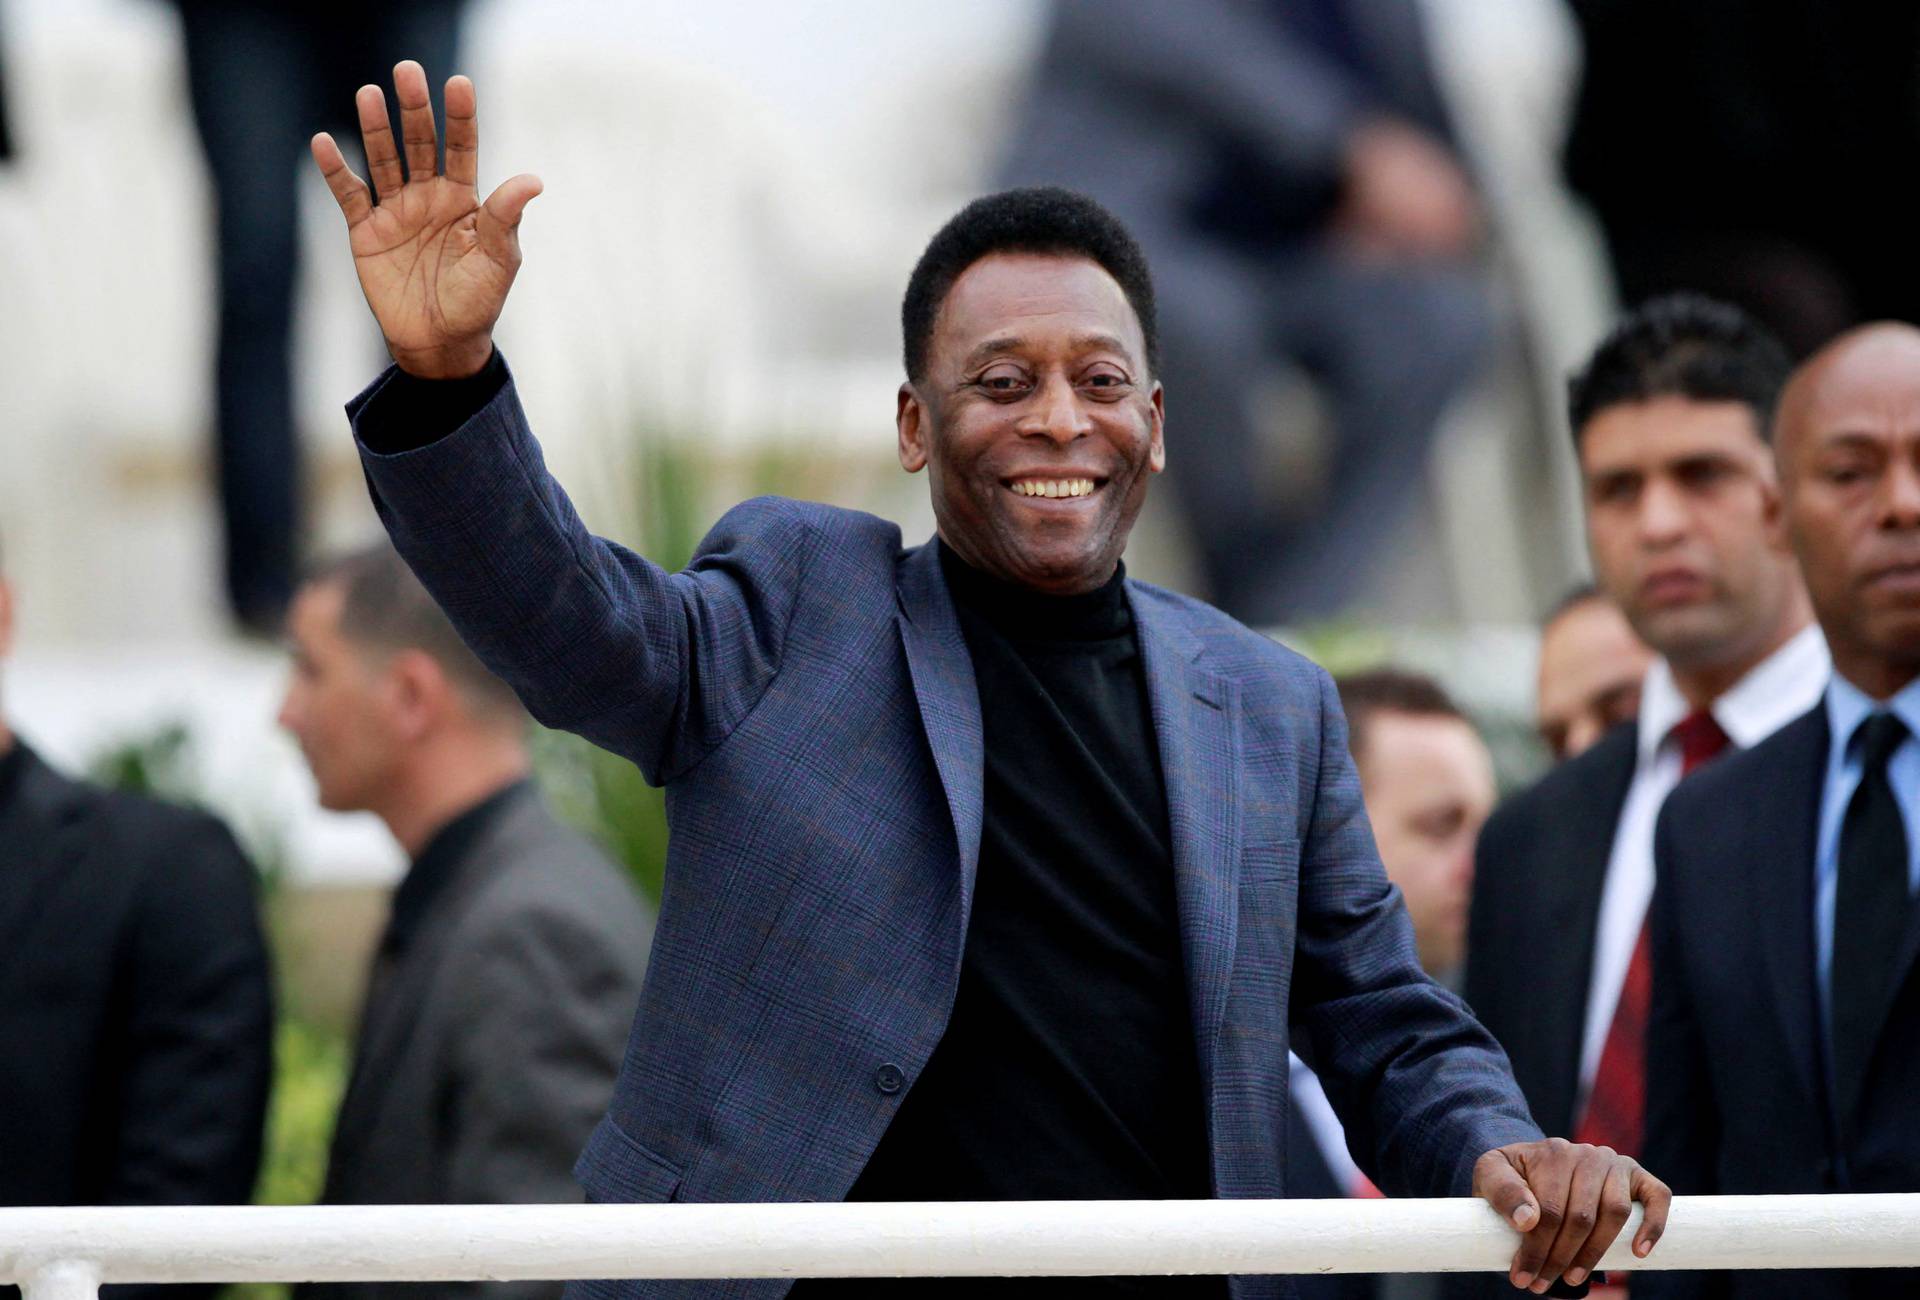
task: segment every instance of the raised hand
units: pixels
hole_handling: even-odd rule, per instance
[[[393,69],[407,166],[404,178],[383,94],[376,84],[360,87],[355,103],[374,190],[349,169],[335,140],[325,132],[312,137],[311,152],[345,217],[360,284],[396,363],[411,375],[439,379],[464,377],[483,369],[492,353],[492,332],[521,261],[517,231],[525,205],[543,189],[538,178],[524,173],[506,180],[481,204],[477,190],[478,135],[474,86],[466,76],[452,76],[445,88],[447,143],[445,173],[438,171],[436,126],[424,70],[418,62],[404,60]]]

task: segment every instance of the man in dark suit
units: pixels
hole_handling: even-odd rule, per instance
[[[1339,678],[1337,684],[1366,809],[1387,877],[1401,893],[1414,928],[1416,948],[1424,970],[1444,982],[1456,980],[1462,956],[1475,839],[1492,808],[1496,792],[1491,756],[1472,724],[1438,683],[1420,674],[1384,667]],[[1287,1194],[1304,1198],[1367,1197],[1381,1194],[1351,1158],[1343,1129],[1314,1073],[1296,1057],[1291,1062]],[[1439,1292],[1437,1277],[1346,1274],[1296,1278],[1299,1300],[1425,1300]]]
[[[594,847],[550,818],[530,782],[525,714],[511,692],[479,664],[391,547],[383,543],[325,568],[299,592],[290,621],[296,666],[280,719],[300,743],[328,809],[375,811],[411,856],[373,965],[352,1071],[335,1130],[323,1200],[328,1204],[560,1202],[579,1199],[571,1164],[608,1103],[647,961],[651,930],[630,884]],[[519,1283],[469,1287],[364,1285],[311,1287],[311,1295],[366,1300],[398,1294],[472,1294],[507,1300],[559,1295],[559,1284]]]
[[[257,911],[255,872],[224,825],[209,815],[73,781],[48,766],[0,720],[0,1153],[0,1205],[233,1204],[249,1200],[259,1163],[272,1057],[272,1009],[268,962]],[[6,656],[12,637],[12,590],[0,576],[0,659]],[[213,1288],[140,1288],[127,1294],[210,1295]]]
[[[1008,184],[1058,184],[1091,194],[1129,224],[1153,260],[1167,383],[1179,394],[1186,447],[1171,472],[1215,605],[1258,627],[1330,613],[1347,604],[1386,535],[1417,497],[1431,437],[1450,399],[1475,376],[1489,333],[1485,290],[1473,265],[1479,206],[1457,155],[1416,0],[1057,0],[1003,173]],[[1306,492],[1277,481],[1254,402],[1263,379],[1284,363],[1312,377],[1330,415],[1322,481]]]
[[[627,1202],[1252,1197],[1283,1192],[1288,1047],[1315,1065],[1374,1182],[1400,1194],[1481,1194],[1524,1233],[1512,1272],[1524,1284],[1585,1270],[1625,1222],[1630,1186],[1650,1210],[1636,1246],[1649,1250],[1667,1206],[1663,1185],[1622,1156],[1539,1137],[1490,1038],[1417,964],[1410,925],[1373,852],[1336,697],[1325,673],[1203,604],[1127,579],[1119,555],[1165,453],[1151,278],[1139,248],[1109,212],[1066,190],[1018,190],[977,200],[936,233],[907,284],[896,430],[902,467],[929,471],[938,538],[910,549],[887,521],[821,505],[764,497],[729,511],[678,575],[588,533],[542,460],[491,332],[519,266],[515,228],[540,182],[519,175],[478,201],[473,85],[449,80],[447,174],[433,175],[434,120],[421,67],[405,62],[394,73],[413,179],[403,181],[379,88],[358,94],[379,205],[324,135],[313,152],[345,215],[362,287],[398,363],[348,406],[374,501],[392,537],[465,638],[539,716],[626,755],[667,790],[671,835],[657,950],[614,1101],[578,1166],[591,1197]],[[592,1283],[581,1295],[782,1296],[789,1282]],[[1225,1295],[1221,1278],[1088,1282],[1077,1294]],[[1050,1280],[960,1283],[964,1295],[1059,1294]],[[1234,1278],[1239,1298],[1281,1295],[1281,1281]],[[797,1288],[816,1298],[863,1288],[817,1280]]]
[[[1602,344],[1569,389],[1584,487],[1589,544],[1598,581],[1660,658],[1647,674],[1637,724],[1620,728],[1499,808],[1479,840],[1468,946],[1466,1000],[1506,1049],[1535,1117],[1545,1130],[1639,1153],[1648,977],[1644,919],[1653,884],[1653,826],[1660,805],[1683,774],[1728,744],[1751,747],[1811,705],[1824,682],[1828,661],[1782,527],[1768,433],[1772,406],[1789,367],[1780,346],[1737,310],[1692,297],[1657,300],[1629,316]]]
[[[1653,922],[1654,1002],[1649,1038],[1648,1151],[1688,1194],[1920,1192],[1920,969],[1920,739],[1920,329],[1885,323],[1844,334],[1798,371],[1781,403],[1776,441],[1789,530],[1834,661],[1821,702],[1770,740],[1681,786],[1661,815]],[[1635,1281],[1635,1295],[1760,1300],[1844,1300],[1915,1292],[1920,1275],[1755,1271],[1743,1273],[1647,1275]]]

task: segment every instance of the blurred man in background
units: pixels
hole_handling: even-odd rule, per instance
[[[1726,748],[1753,746],[1816,702],[1829,662],[1787,541],[1768,438],[1773,406],[1789,365],[1780,344],[1738,309],[1696,297],[1678,296],[1649,303],[1617,326],[1570,385],[1570,411],[1584,487],[1589,545],[1597,580],[1659,657],[1647,674],[1636,727],[1621,727],[1502,806],[1481,835],[1473,893],[1466,986],[1469,1003],[1505,1046],[1533,1113],[1544,1129],[1637,1155],[1641,1147],[1650,971],[1644,921],[1652,891],[1654,816],[1680,778]]]
[[[1619,606],[1592,584],[1582,585],[1564,597],[1546,619],[1541,629],[1536,692],[1537,730],[1557,762],[1582,754],[1615,727],[1638,716],[1643,678],[1656,656],[1636,634]]]
[[[1457,978],[1464,947],[1475,840],[1494,804],[1496,790],[1490,753],[1474,727],[1440,685],[1424,675],[1380,668],[1341,678],[1336,682],[1349,727],[1349,745],[1359,772],[1364,804],[1388,878],[1398,887],[1407,906],[1422,967],[1443,983]],[[1292,1056],[1287,1192],[1295,1198],[1380,1196],[1349,1155],[1345,1133],[1312,1069]],[[1427,1277],[1348,1274],[1294,1278],[1299,1300],[1408,1300],[1438,1294],[1438,1282]]]
[[[255,872],[225,826],[211,816],[70,780],[44,763],[0,718],[0,1077],[0,1205],[237,1204],[250,1199],[260,1157],[272,1058],[272,1012],[268,962],[257,911]],[[11,650],[13,590],[0,575],[0,660]],[[213,1287],[125,1287],[120,1295],[212,1295]]]
[[[530,781],[526,716],[511,691],[479,664],[399,557],[384,543],[325,568],[300,591],[289,620],[296,664],[280,720],[299,742],[327,808],[379,814],[411,858],[373,965],[355,1058],[335,1132],[323,1200],[329,1204],[565,1202],[580,1198],[570,1167],[609,1101],[648,956],[651,929],[629,884],[597,850],[550,818]],[[476,1293],[496,1297],[559,1296],[556,1284],[489,1285]],[[397,1289],[373,1285],[312,1288],[314,1296],[376,1297]]]
[[[270,0],[175,0],[182,14],[190,97],[214,190],[217,231],[218,329],[215,399],[216,463],[223,524],[226,587],[232,612],[242,630],[277,636],[294,586],[302,514],[301,455],[294,413],[291,349],[300,255],[298,183],[304,145],[315,121],[340,122],[338,87],[357,85],[381,74],[406,52],[452,61],[464,0],[340,0],[327,4],[286,4]]]
[[[1436,419],[1477,368],[1488,330],[1486,304],[1471,258],[1479,221],[1476,198],[1453,148],[1415,0],[1307,0],[1283,5],[1234,0],[1168,6],[1155,0],[1058,0],[1007,172],[1014,183],[1058,183],[1090,193],[1128,222],[1154,265],[1167,388],[1178,395],[1183,444],[1172,468],[1214,603],[1256,626],[1326,614],[1345,606],[1381,542],[1417,496]],[[1325,485],[1288,491],[1272,480],[1252,400],[1278,361],[1303,368],[1323,387],[1332,423]]]
[[[1661,816],[1653,932],[1655,984],[1649,1058],[1647,1151],[1687,1194],[1920,1192],[1920,980],[1915,973],[1920,938],[1920,504],[1920,329],[1885,323],[1846,334],[1801,368],[1781,400],[1777,449],[1789,531],[1834,661],[1822,700],[1768,741],[1680,787]],[[1759,1271],[1646,1275],[1634,1281],[1635,1296],[1819,1300],[1915,1293],[1920,1274]]]

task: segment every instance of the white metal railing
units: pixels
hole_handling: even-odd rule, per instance
[[[733,1278],[1505,1271],[1515,1248],[1516,1234],[1483,1201],[1451,1200],[1263,1200],[865,1204],[724,1204],[519,1206],[0,1208],[0,1281],[22,1284],[26,1300],[93,1300],[101,1283],[135,1282],[556,1280],[594,1278]],[[1640,1209],[1601,1262],[1603,1268],[1659,1269],[1920,1267],[1920,1194],[1677,1198],[1664,1239],[1645,1261],[1629,1253]]]

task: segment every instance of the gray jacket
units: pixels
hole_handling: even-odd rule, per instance
[[[324,1200],[334,1204],[463,1203],[564,1203],[582,1199],[571,1167],[608,1104],[629,1032],[651,943],[652,925],[632,887],[595,847],[551,818],[531,786],[513,791],[463,854],[403,948],[378,966],[368,997],[353,1074],[337,1123]],[[559,1296],[558,1283],[464,1284],[308,1286],[302,1300],[365,1300],[398,1295],[472,1295],[501,1300]]]

